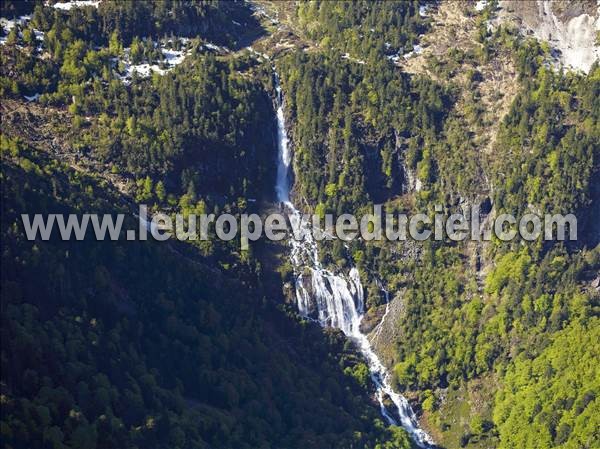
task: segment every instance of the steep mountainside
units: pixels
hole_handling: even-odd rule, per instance
[[[2,365],[0,434],[6,448],[324,448],[405,449],[417,447],[470,448],[592,449],[600,446],[600,316],[600,116],[599,9],[594,0],[558,1],[248,1],[201,0],[48,2],[2,1],[0,52],[2,184]],[[578,227],[577,241],[456,241],[448,239],[421,241],[332,240],[313,245],[258,241],[241,251],[239,239],[155,242],[99,241],[26,240],[20,213],[128,213],[127,227],[133,229],[137,202],[147,204],[151,214],[260,213],[282,211],[365,215],[381,204],[385,213],[476,213],[486,225],[502,214],[576,214]],[[332,309],[343,316],[314,316]],[[336,305],[314,304],[334,297]]]
[[[238,242],[203,241],[158,243],[125,241],[125,228],[119,241],[62,241],[56,233],[50,241],[26,240],[20,213],[134,213],[135,202],[148,204],[151,209],[188,214],[224,210],[234,213],[253,210],[256,199],[272,196],[274,158],[274,112],[270,98],[270,70],[248,55],[230,55],[227,47],[264,32],[245,5],[226,2],[136,2],[104,2],[65,9],[37,2],[3,2],[3,28],[13,26],[1,44],[2,142],[2,372],[0,433],[6,448],[107,448],[124,447],[205,448],[410,447],[404,431],[383,424],[357,354],[335,330],[324,334],[318,326],[299,323],[294,310],[282,304],[281,283],[263,269],[252,251],[240,253]],[[232,35],[219,34],[225,18]],[[132,218],[126,218],[127,229],[137,228]],[[245,23],[246,29],[231,23],[231,17]]]
[[[280,64],[294,144],[296,196],[320,213],[365,212],[372,204],[383,203],[385,212],[431,211],[436,203],[448,214],[479,205],[483,222],[505,213],[576,213],[580,238],[577,244],[476,242],[428,242],[424,244],[385,242],[326,243],[325,261],[342,272],[352,262],[363,271],[371,317],[372,341],[395,374],[396,386],[422,406],[422,422],[438,443],[448,447],[592,447],[596,444],[598,372],[588,361],[598,354],[597,344],[583,351],[568,370],[558,359],[542,384],[533,372],[550,359],[562,356],[557,343],[586,338],[598,329],[599,214],[600,145],[598,96],[600,68],[587,62],[577,70],[559,71],[558,63],[571,61],[566,51],[559,55],[551,48],[598,49],[587,30],[569,44],[558,34],[548,43],[530,38],[522,24],[505,13],[512,7],[491,2],[468,3],[447,2],[422,8],[406,3],[382,2],[371,9],[366,2],[347,5],[314,2],[297,5],[294,19],[289,3],[279,17],[302,39],[309,39],[309,51],[290,53]],[[553,5],[559,29],[584,13],[597,16],[584,1],[577,6]],[[393,41],[385,24],[397,20],[404,25]],[[379,280],[386,286],[393,304],[386,308]],[[545,399],[534,403],[528,391],[535,391]],[[527,15],[525,8],[514,7],[514,13]],[[517,418],[526,409],[527,422]]]

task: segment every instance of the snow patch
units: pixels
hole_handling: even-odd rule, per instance
[[[132,77],[136,74],[143,79],[152,75],[152,73],[157,73],[162,76],[184,61],[186,56],[190,53],[190,50],[177,50],[166,48],[164,48],[164,44],[161,44],[161,52],[163,56],[163,65],[166,67],[162,67],[155,63],[146,62],[138,64],[132,64],[129,58],[130,52],[129,48],[124,49],[124,57],[122,61],[124,64],[124,73],[118,77],[126,84],[130,84]],[[189,40],[185,38],[181,38],[180,40],[185,46]],[[119,62],[118,58],[114,58],[115,63]],[[168,43],[172,43],[172,39],[166,42]]]
[[[263,58],[267,60],[271,59],[270,58],[267,54],[259,52],[252,47],[250,46],[249,46],[245,48],[248,50],[253,54],[256,55],[258,59]]]
[[[40,95],[41,94],[37,93],[32,96],[28,96],[24,95],[24,98],[29,102],[37,101],[39,99]]]
[[[2,17],[1,19],[0,17],[0,25],[4,30],[7,33],[11,31],[14,28],[15,24],[15,20],[13,20]]]
[[[421,191],[422,187],[422,182],[417,178],[415,181],[415,185],[414,187],[416,192]]]
[[[423,49],[420,45],[416,44],[414,45],[413,46],[413,51],[407,53],[403,55],[404,59],[408,59],[416,55],[422,54],[423,50]]]
[[[82,7],[91,6],[97,8],[101,0],[74,0],[72,1],[62,2],[58,2],[51,5],[53,8],[58,9],[65,11],[68,11],[75,7]]]
[[[278,19],[271,16],[266,10],[263,6],[254,3],[247,0],[244,0],[248,7],[253,11],[253,15],[259,16],[263,16],[269,20],[270,20],[272,24],[276,25],[279,23]]]
[[[397,64],[401,61],[401,55],[399,53],[395,54],[386,56],[388,60],[390,60],[392,63]]]
[[[360,59],[355,58],[350,56],[349,53],[345,53],[342,55],[342,59],[346,59],[347,60],[352,61],[359,64],[365,64],[365,61]]]
[[[482,11],[486,8],[487,4],[487,0],[480,0],[476,3],[475,8],[475,10],[478,11]]]
[[[24,28],[31,19],[33,17],[30,15],[24,15],[14,19],[9,19],[2,17],[0,19],[0,26],[4,31],[8,35],[13,28],[17,25]],[[37,41],[43,42],[44,38],[44,32],[40,31],[36,29],[33,29],[34,36]],[[2,36],[4,37],[0,37],[0,45],[6,44],[7,40],[7,36]],[[39,51],[43,51],[40,45],[37,49]],[[22,32],[19,32],[19,37],[22,37]]]
[[[165,61],[169,66],[173,67],[182,63],[185,58],[186,54],[182,51],[162,49],[163,56],[165,57]]]
[[[14,19],[9,19],[4,17],[0,17],[0,26],[4,29],[7,34],[17,25],[22,26],[31,20],[31,15],[24,15]]]
[[[145,78],[150,76],[152,72],[156,72],[160,74],[160,75],[164,75],[165,71],[155,64],[151,65],[147,63],[142,64],[131,65],[127,64],[125,68],[125,74],[122,78],[125,83],[128,84],[134,73],[137,73],[140,77]]]
[[[215,44],[209,42],[205,42],[202,46],[210,50],[220,53],[229,53],[230,51],[227,47],[223,46],[219,46]]]
[[[205,47],[212,50],[216,51],[220,51],[220,47],[214,44],[210,43],[205,43],[204,46]]]

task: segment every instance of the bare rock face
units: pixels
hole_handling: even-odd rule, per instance
[[[600,50],[598,33],[600,32],[600,8],[595,0],[555,1],[544,0],[530,1],[514,1],[504,0],[499,3],[498,19],[503,22],[512,22],[521,27],[524,32],[548,43],[556,60],[567,68],[587,73],[593,64],[600,59]]]
[[[377,354],[385,365],[389,367],[393,366],[394,362],[393,358],[395,352],[393,343],[401,340],[401,328],[400,321],[404,319],[405,314],[404,291],[399,291],[390,301],[387,306],[381,306],[377,313],[379,320],[377,326],[372,326],[367,336]]]

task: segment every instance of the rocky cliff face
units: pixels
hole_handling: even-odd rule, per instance
[[[548,43],[557,64],[561,64],[568,68],[588,72],[595,61],[599,61],[600,53],[598,34],[600,30],[599,5],[593,0],[567,1],[557,1],[539,0],[535,2],[529,1],[510,1],[504,0],[499,2],[498,20],[505,23],[510,22],[517,24],[524,32]]]

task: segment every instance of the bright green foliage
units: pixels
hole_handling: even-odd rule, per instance
[[[401,48],[412,48],[412,44],[417,42],[417,37],[425,31],[425,24],[419,15],[419,1],[414,0],[398,1],[378,0],[374,1],[366,0],[347,2],[320,0],[318,1],[298,2],[297,13],[299,24],[306,32],[310,38],[320,43],[321,47],[326,49],[331,47],[357,58],[382,58],[385,53],[392,53]],[[370,96],[377,97],[377,90],[371,90]]]
[[[345,371],[346,374],[352,376],[357,382],[360,385],[364,388],[367,388],[370,382],[369,377],[370,373],[368,367],[365,363],[359,362],[355,366],[346,368]]]
[[[593,180],[597,179],[600,156],[600,127],[600,67],[591,70],[587,76],[562,75],[542,67],[523,80],[524,86],[504,120],[498,136],[497,146],[508,156],[494,159],[492,173],[494,185],[505,186],[496,190],[495,199],[498,210],[516,214],[527,213],[528,204],[536,205],[537,209],[549,213],[573,213],[580,216],[587,215],[580,212],[590,207],[593,195],[598,193]],[[531,55],[540,50],[532,46],[528,49]],[[584,220],[579,223],[580,228],[586,224]]]
[[[600,397],[600,370],[598,362],[600,355],[598,344],[600,340],[600,321],[595,317],[583,322],[577,322],[558,332],[547,347],[540,351],[528,351],[521,354],[507,372],[502,387],[498,393],[494,415],[500,433],[502,449],[518,449],[526,447],[530,449],[595,447],[599,440],[598,431],[600,427]]]
[[[321,51],[289,56],[279,65],[296,147],[296,190],[320,211],[357,212],[368,210],[371,203],[385,203],[387,211],[426,210],[436,203],[454,212],[460,208],[459,203],[475,204],[489,194],[494,215],[506,212],[518,216],[531,211],[578,214],[579,246],[493,243],[469,246],[447,242],[420,245],[418,257],[413,256],[414,245],[351,242],[346,258],[356,254],[355,262],[376,273],[392,293],[399,291],[402,308],[392,376],[398,389],[433,390],[447,386],[451,388],[495,372],[501,385],[505,370],[511,373],[526,360],[536,357],[531,350],[543,350],[568,328],[597,316],[598,295],[587,288],[587,282],[599,268],[593,248],[600,214],[593,199],[600,193],[600,138],[599,67],[584,75],[558,73],[544,66],[544,49],[529,40],[522,40],[504,29],[492,36],[481,34],[482,52],[468,53],[455,49],[451,58],[474,65],[467,75],[473,84],[480,81],[476,66],[501,49],[509,50],[519,71],[519,92],[502,123],[492,153],[484,155],[451,108],[455,93],[422,76],[407,76],[386,61],[377,43],[386,30],[376,25],[371,39],[368,8],[361,3],[315,2],[301,4],[298,9],[300,24],[309,37],[319,42]],[[578,435],[590,435],[588,442],[571,438],[574,422],[559,417],[572,415],[572,402],[553,393],[545,398],[540,417],[548,428],[550,439],[541,438],[538,447],[551,447],[571,441],[567,447],[594,447],[599,438],[587,428]],[[530,447],[525,439],[511,440],[511,432],[533,438],[536,431],[526,432],[515,415],[495,414],[494,423],[476,413],[462,443],[474,443],[480,438],[499,438],[506,447]],[[503,406],[508,410],[527,392],[540,390],[533,375],[517,385]],[[469,98],[461,111],[471,123],[482,125],[477,98]],[[383,17],[382,9],[411,9],[411,3],[375,2],[372,7]],[[410,27],[419,23],[409,14],[396,35],[410,43]],[[421,182],[421,192],[406,199],[408,173]],[[424,397],[422,406],[435,414],[434,395]],[[598,345],[590,341],[591,348],[582,347],[586,360],[598,351]],[[377,291],[369,288],[366,305],[375,307]],[[560,371],[548,372],[548,382],[562,382]],[[473,253],[485,263],[485,270],[476,273]],[[329,262],[339,264],[340,255],[333,244]],[[573,385],[577,395],[585,395],[587,385]],[[442,79],[448,67],[431,67]],[[572,372],[594,374],[576,366]]]
[[[524,283],[528,276],[528,270],[531,263],[531,259],[524,250],[519,254],[509,252],[500,257],[493,271],[486,277],[486,292],[490,294],[497,293],[510,282],[517,283]]]
[[[282,60],[280,70],[286,94],[286,102],[295,137],[295,171],[300,193],[315,204],[321,202],[325,204],[328,211],[356,212],[358,208],[372,201],[380,202],[401,193],[407,176],[406,167],[414,171],[422,158],[426,159],[418,168],[427,176],[423,181],[434,180],[429,151],[408,158],[404,155],[405,149],[422,145],[423,141],[436,135],[450,100],[448,93],[436,84],[421,78],[413,80],[393,68],[386,59],[370,58],[363,65],[342,58],[337,51],[326,51],[324,55],[299,52]],[[369,94],[377,91],[377,98]],[[405,167],[397,163],[405,160]]]
[[[165,199],[166,197],[166,193],[164,185],[162,181],[159,181],[156,185],[155,190],[155,194],[158,200],[158,201],[162,203]]]
[[[399,427],[395,426],[391,426],[389,429],[390,434],[390,439],[384,443],[375,445],[375,449],[403,449],[412,447],[413,443],[408,436],[405,430]]]
[[[360,242],[323,244],[323,263],[346,269],[351,258],[366,278],[366,306],[376,308],[384,303],[378,280],[402,303],[396,342],[390,342],[394,385],[401,390],[416,390],[435,426],[440,387],[459,392],[468,383],[494,377],[498,388],[493,418],[476,413],[465,421],[461,444],[470,445],[487,436],[504,448],[589,448],[598,446],[598,294],[588,286],[600,268],[596,237],[600,170],[600,67],[586,75],[557,72],[544,64],[549,49],[504,28],[490,36],[482,19],[475,50],[450,49],[448,64],[432,58],[426,63],[436,79],[404,73],[385,57],[408,52],[428,26],[412,1],[298,2],[288,10],[311,51],[282,52],[275,62],[281,78],[295,155],[295,192],[321,216],[328,212],[363,212],[382,202],[388,212],[427,211],[437,202],[451,212],[489,196],[493,214],[537,212],[577,213],[580,239],[576,244],[460,244],[444,241],[420,245]],[[325,342],[317,326],[299,325],[272,305],[282,299],[264,286],[266,270],[248,253],[238,256],[234,243],[203,242],[185,252],[205,263],[225,269],[230,280],[155,245],[109,245],[26,242],[16,220],[24,205],[59,211],[96,207],[108,212],[121,203],[98,182],[69,170],[3,135],[2,383],[2,436],[12,447],[219,447],[309,447],[406,448],[411,445],[403,429],[385,427],[363,392],[370,387],[367,367],[353,355],[339,359],[344,340],[333,331]],[[23,30],[15,27],[0,50],[0,94],[16,102],[39,91],[41,104],[71,114],[64,124],[74,149],[133,182],[132,198],[184,213],[243,212],[253,206],[246,199],[272,196],[274,158],[271,61],[264,65],[236,53],[216,57],[194,42],[185,63],[165,75],[122,83],[123,62],[113,63],[129,47],[132,61],[160,61],[153,43],[172,34],[203,38],[238,49],[244,41],[231,21],[257,26],[251,10],[242,2],[176,1],[101,2],[100,7],[57,11],[40,3],[5,1],[2,10],[17,15],[34,12],[32,23]],[[482,105],[474,93],[457,92],[456,71],[467,63],[466,80],[473,87],[482,81],[479,67],[501,50],[509,50],[519,74],[518,93],[489,152],[465,129],[465,122],[482,127]],[[1,125],[15,132],[24,117],[11,114]],[[45,31],[41,58],[32,29]],[[277,277],[289,282],[293,271],[286,263]],[[408,179],[418,180],[422,191],[411,194]]]

